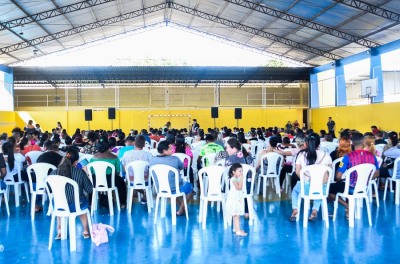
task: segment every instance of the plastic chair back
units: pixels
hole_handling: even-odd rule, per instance
[[[360,164],[358,165],[353,167],[345,171],[344,176],[345,174],[345,187],[344,194],[349,194],[349,192],[350,176],[352,172],[356,172],[357,176],[356,185],[355,184],[353,195],[355,196],[363,194],[365,194],[367,191],[368,182],[373,175],[375,173],[376,169],[375,165],[371,164]]]
[[[38,158],[40,158],[38,157],[44,153],[45,152],[39,151],[29,151],[29,152],[25,154],[26,159],[27,157],[28,163],[29,165],[34,164],[36,163]]]
[[[194,140],[194,138],[192,137],[185,137],[185,143],[189,145],[193,145],[192,144]]]
[[[69,185],[72,187],[74,195],[74,200],[76,212],[72,212],[78,214],[81,212],[80,206],[79,195],[79,190],[77,182],[67,177],[58,175],[50,175],[45,178],[46,188],[47,192],[52,194],[53,200],[53,214],[57,216],[63,217],[67,217],[71,214],[66,195],[67,185]]]
[[[317,164],[313,164],[315,165],[311,165],[303,167],[300,172],[300,181],[301,187],[300,194],[303,196],[308,196],[312,200],[316,200],[326,198],[329,192],[329,188],[332,176],[333,176],[333,171],[331,167],[323,165]],[[309,177],[310,186],[308,194],[305,193],[305,187],[304,189],[305,181],[305,177]],[[326,189],[324,193],[323,189],[323,185],[326,184]]]
[[[379,167],[381,167],[383,161],[382,157],[378,156],[375,156],[377,160]]]
[[[261,164],[261,170],[260,175],[265,175],[268,177],[273,177],[277,176],[279,177],[284,159],[282,155],[281,155],[277,153],[271,152],[263,155],[261,158],[262,163]],[[264,165],[264,160],[267,159],[267,169],[265,172]]]
[[[333,182],[335,181],[336,173],[336,167],[337,163],[341,162],[343,159],[343,157],[342,157],[335,159],[332,163],[333,174],[332,181]]]
[[[31,193],[35,192],[39,194],[43,194],[45,189],[45,179],[49,174],[49,173],[57,168],[53,165],[48,163],[37,163],[30,165],[27,167],[27,171],[29,182],[30,191]],[[32,176],[32,172],[34,172],[36,177],[36,187],[34,191],[33,187]]]
[[[155,140],[151,139],[151,143],[150,146],[151,144],[151,149],[157,149],[158,142]]]
[[[11,185],[17,182],[14,181],[14,176],[12,172],[10,171],[8,162],[6,162],[6,165],[7,173],[3,180],[7,185]],[[21,167],[19,163],[15,161],[14,165],[17,169],[18,173],[18,182],[16,183],[22,183],[21,174]]]
[[[191,163],[191,157],[187,155],[184,153],[175,153],[171,155],[174,156],[178,157],[181,161],[183,164],[186,159],[188,162],[188,164],[186,168],[186,172],[187,177],[189,178],[190,169]],[[186,177],[184,176],[185,174],[183,173],[181,174],[182,177]],[[183,170],[185,170],[184,168],[182,171],[183,172]]]
[[[96,178],[96,186],[93,187],[97,189],[98,190],[103,191],[107,191],[108,187],[106,175],[107,168],[111,168],[111,187],[109,188],[115,188],[115,166],[112,164],[108,162],[104,161],[93,161],[95,162],[90,162],[87,166],[87,170],[89,174],[89,175],[93,180],[93,172]]]
[[[376,145],[375,146],[375,150],[379,152],[381,157],[382,153],[383,155],[383,150],[386,144],[378,144]]]
[[[126,177],[128,181],[129,186],[133,186],[134,189],[144,189],[146,188],[144,175],[145,177],[145,171],[147,167],[148,169],[149,163],[149,162],[141,160],[137,160],[135,161],[129,162],[125,167],[125,171],[127,172],[127,176]],[[132,182],[130,178],[128,173],[131,171],[133,171],[134,178]]]
[[[201,158],[202,168],[204,168],[208,166],[214,165],[215,163],[215,161],[216,153],[209,153],[211,154],[207,154]]]
[[[242,164],[243,172],[243,187],[242,189],[244,194],[252,196],[254,191],[254,184],[256,176],[256,171],[254,167],[250,165],[246,164]],[[247,182],[247,176],[250,171],[251,175],[251,183],[250,190],[248,193],[247,190],[246,186]]]
[[[200,184],[201,193],[201,197],[207,197],[208,200],[221,200],[222,195],[221,186],[222,188],[221,182],[222,184],[223,175],[225,171],[225,168],[220,166],[214,165],[200,169],[198,173],[199,180]]]
[[[168,165],[160,164],[150,166],[149,173],[155,184],[155,186],[156,192],[160,195],[162,195],[171,196],[172,194],[171,188],[169,182],[169,174],[171,171],[174,175],[174,179],[176,188],[176,193],[179,193],[179,174],[178,170]]]

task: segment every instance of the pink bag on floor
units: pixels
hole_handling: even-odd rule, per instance
[[[107,230],[111,232],[114,232],[114,228],[108,225],[106,225],[101,223],[99,224],[93,224],[92,229],[92,240],[95,245],[98,246],[103,243],[108,243],[108,235]]]

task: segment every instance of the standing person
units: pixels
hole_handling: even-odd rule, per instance
[[[197,119],[193,119],[193,123],[190,131],[190,136],[192,136],[197,135],[198,131],[198,130],[200,126],[197,122]]]
[[[230,187],[227,198],[226,205],[227,219],[233,218],[234,230],[233,228],[234,233],[238,236],[248,236],[240,227],[240,216],[244,214],[244,198],[242,188],[243,190],[243,169],[241,163],[234,163],[229,170],[229,175]]]
[[[332,120],[332,117],[329,117],[328,119],[327,126],[328,130],[328,134],[332,133],[330,134],[334,135],[335,125],[335,121]]]
[[[93,186],[91,182],[86,174],[83,170],[76,167],[79,159],[79,153],[75,148],[70,148],[56,170],[55,170],[50,174],[55,175],[61,175],[56,177],[61,177],[63,176],[71,179],[77,182],[79,190],[79,197],[81,210],[87,209],[89,205],[88,200],[84,193],[90,194],[93,190]],[[67,184],[65,193],[67,198],[68,205],[72,213],[76,211],[75,205],[74,194],[72,186],[68,185]],[[90,232],[89,232],[87,215],[84,214],[79,216],[82,223],[83,229],[82,235],[84,239],[90,238]],[[61,231],[60,233],[61,222],[58,216],[58,233],[56,239],[61,239]]]

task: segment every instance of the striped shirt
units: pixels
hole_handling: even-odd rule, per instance
[[[85,197],[84,192],[88,193],[92,193],[93,189],[93,185],[84,171],[75,167],[71,167],[71,179],[72,179],[78,183],[79,193],[79,199],[81,200]],[[66,190],[66,194],[67,200],[69,204],[73,204],[74,202],[74,193],[72,185],[68,184],[67,183]],[[54,175],[58,175],[58,169],[56,169],[50,174]]]
[[[376,158],[373,154],[366,150],[356,150],[344,156],[342,161],[339,165],[338,172],[344,173],[347,169],[351,168],[357,165],[364,164],[371,164],[375,165],[377,170],[379,170],[379,166],[378,162]],[[349,186],[354,188],[357,181],[357,174],[358,173],[354,172],[350,174],[350,182]]]

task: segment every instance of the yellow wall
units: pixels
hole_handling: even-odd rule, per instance
[[[338,131],[342,128],[356,129],[361,132],[371,131],[370,127],[375,124],[379,129],[387,131],[400,131],[400,124],[398,115],[400,108],[400,103],[382,103],[378,104],[373,104],[358,106],[350,106],[330,108],[312,109],[311,112],[311,127],[316,131],[323,129],[327,130],[326,124],[330,115],[336,124],[336,131]]]
[[[149,115],[181,115],[180,117],[151,117],[150,124],[151,127],[162,127],[167,121],[171,122],[173,128],[189,128],[189,118],[182,115],[191,115],[191,119],[196,118],[201,127],[206,130],[209,127],[214,127],[214,121],[211,117],[211,112],[210,108],[204,109],[159,109],[146,109],[116,110],[116,120],[108,120],[108,112],[106,108],[103,110],[93,111],[93,121],[90,122],[90,129],[104,129],[108,130],[112,129],[121,128],[127,133],[131,129],[140,129],[149,127]],[[23,111],[18,111],[16,116],[23,113],[29,115],[35,124],[39,123],[44,131],[49,131],[56,126],[57,121],[60,121],[69,134],[72,134],[76,128],[88,129],[88,123],[84,118],[84,109],[75,110],[60,110],[56,108],[43,111],[34,108],[30,108]],[[297,120],[302,123],[302,109],[298,109],[242,108],[242,118],[239,122],[239,127],[243,127],[246,131],[253,127],[262,127],[276,126],[283,127],[289,121]],[[234,118],[234,108],[223,108],[219,107],[219,118],[215,119],[217,127],[227,126],[232,128],[238,125]],[[22,128],[26,122],[22,122]]]
[[[0,133],[6,132],[6,133],[10,134],[11,130],[15,127],[17,126],[15,119],[15,112],[12,112],[0,111]]]

